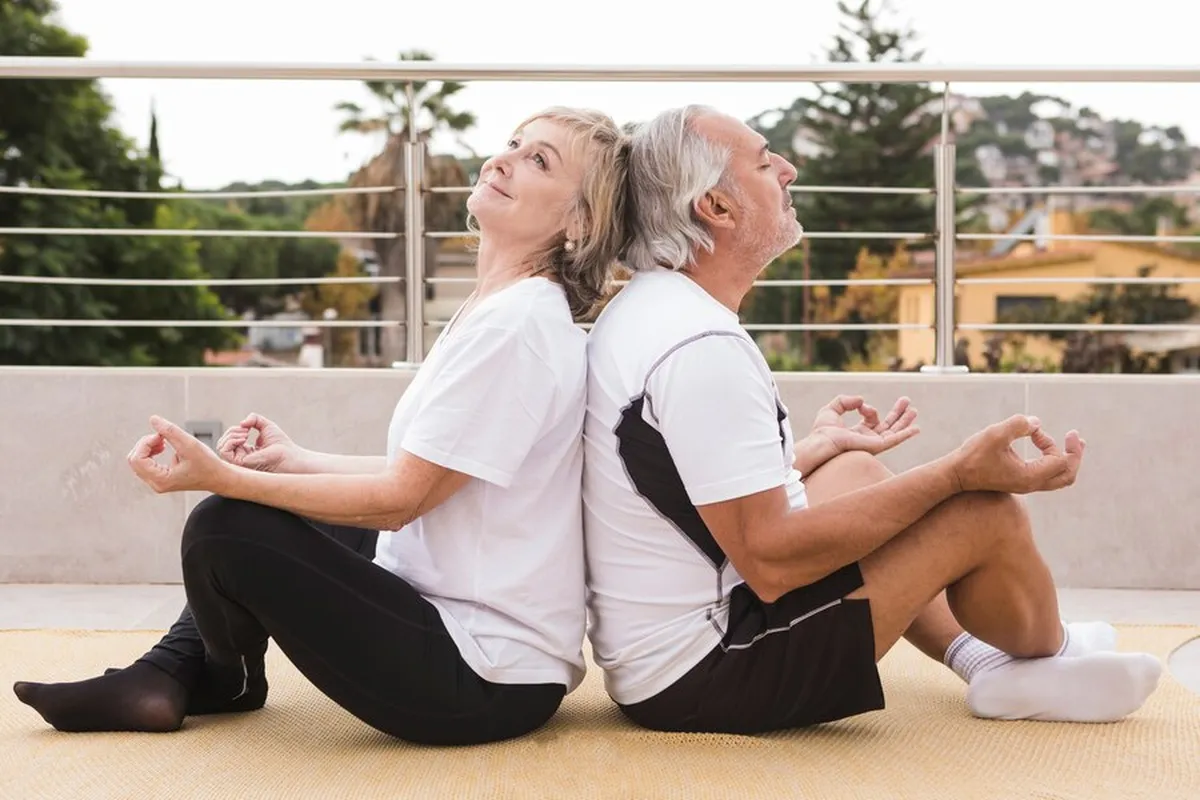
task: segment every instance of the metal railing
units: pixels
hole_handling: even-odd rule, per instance
[[[129,192],[72,190],[24,186],[0,186],[0,193],[155,200],[273,198],[299,196],[405,193],[405,228],[403,232],[30,228],[0,227],[0,235],[102,235],[405,240],[405,275],[394,276],[257,279],[145,279],[0,276],[0,282],[116,286],[195,286],[405,283],[405,320],[100,320],[0,319],[0,325],[39,326],[321,327],[404,327],[409,362],[423,360],[426,328],[440,328],[446,321],[425,320],[425,285],[474,283],[472,278],[429,277],[424,274],[425,241],[470,236],[469,231],[425,231],[424,197],[470,193],[471,187],[425,185],[423,147],[416,137],[414,82],[429,80],[478,81],[769,82],[808,82],[943,83],[940,136],[934,148],[933,187],[792,186],[791,192],[934,196],[934,224],[931,232],[805,232],[808,239],[933,241],[936,255],[934,279],[759,280],[760,287],[935,286],[935,364],[926,371],[958,371],[954,364],[955,330],[1085,331],[1102,330],[1172,331],[1200,329],[1200,325],[1061,325],[956,323],[954,305],[956,285],[1017,283],[1169,284],[1200,283],[1200,278],[956,278],[956,244],[963,241],[1200,242],[1198,236],[1038,235],[959,233],[954,229],[958,195],[1200,194],[1200,185],[957,187],[955,149],[949,134],[951,84],[1009,82],[1200,83],[1200,67],[985,67],[908,64],[828,64],[765,67],[518,65],[459,65],[436,62],[372,62],[351,64],[130,62],[69,58],[0,58],[0,79],[152,78],[254,80],[391,80],[405,83],[410,116],[403,154],[405,185],[251,192]],[[928,330],[928,325],[899,323],[747,324],[746,328],[759,331]]]

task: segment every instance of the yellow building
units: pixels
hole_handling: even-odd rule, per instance
[[[1051,241],[1041,248],[1024,241],[1002,257],[963,253],[958,256],[956,266],[957,278],[968,281],[956,287],[956,319],[958,323],[993,324],[1005,310],[1021,306],[1035,307],[1057,300],[1068,301],[1090,292],[1095,284],[1071,283],[969,283],[971,279],[1005,280],[1094,277],[1136,277],[1143,266],[1153,268],[1152,277],[1173,277],[1200,278],[1200,258],[1154,245],[1130,243]],[[1177,371],[1200,370],[1200,331],[1181,334],[1135,334],[1126,341],[1134,348],[1179,353]],[[934,291],[932,286],[905,286],[899,290],[899,323],[933,325],[934,316]],[[935,348],[933,328],[926,330],[904,330],[899,332],[898,353],[904,367],[933,363]],[[1007,356],[1018,346],[1032,359],[1048,358],[1058,364],[1062,346],[1041,335],[1008,335]],[[965,339],[972,367],[981,368],[990,331],[957,330],[955,342]],[[1200,305],[1200,283],[1180,285],[1179,293]],[[933,264],[922,264],[898,277],[934,277]],[[1065,215],[1055,215],[1055,233],[1072,233],[1071,219]]]

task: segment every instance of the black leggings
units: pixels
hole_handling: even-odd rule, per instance
[[[372,562],[376,532],[318,524],[275,508],[213,496],[201,501],[189,516],[182,537],[182,564],[188,607],[164,638],[143,658],[193,688],[208,670],[259,672],[269,636],[320,691],[365,723],[395,737],[419,743],[445,745],[475,744],[517,737],[542,727],[556,712],[566,691],[562,684],[495,684],[481,678],[465,663],[434,607],[403,579]]]

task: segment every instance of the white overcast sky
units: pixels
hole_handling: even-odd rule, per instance
[[[682,64],[769,65],[818,62],[837,27],[836,0],[709,0],[684,4],[662,0],[510,0],[449,0],[339,0],[335,3],[276,0],[59,0],[63,24],[90,39],[89,58],[135,60],[348,62],[370,57],[391,61],[401,51],[420,47],[444,62],[495,64]],[[144,145],[152,98],[158,109],[160,141],[167,170],[193,189],[214,188],[235,180],[340,181],[370,155],[377,143],[337,133],[336,102],[366,97],[360,83],[348,82],[187,81],[107,80],[103,83],[117,106],[119,126]],[[1092,0],[892,0],[896,19],[911,23],[921,37],[927,63],[962,65],[1195,65],[1199,54],[1200,4],[1194,0],[1146,0],[1107,7]],[[664,107],[695,101],[712,104],[744,118],[808,93],[810,87],[782,84],[476,83],[459,93],[459,107],[476,112],[480,124],[465,139],[483,154],[501,147],[512,125],[529,112],[551,103],[600,107],[622,122],[644,119]],[[976,84],[953,87],[971,93],[1018,92],[1025,88],[1055,94],[1108,116],[1136,119],[1146,124],[1181,125],[1192,142],[1200,141],[1200,85]]]

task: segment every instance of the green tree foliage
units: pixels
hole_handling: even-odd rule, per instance
[[[820,84],[814,100],[798,99],[789,109],[758,121],[766,138],[792,152],[790,142],[797,132],[815,153],[806,160],[793,153],[799,162],[801,185],[864,187],[876,186],[926,188],[933,186],[933,163],[930,147],[940,132],[940,119],[934,106],[939,94],[926,85],[891,83]],[[825,232],[931,232],[934,226],[932,198],[918,195],[870,195],[835,193],[815,193],[797,197],[798,214],[807,230]],[[917,62],[923,54],[914,48],[915,35],[911,31],[895,29],[880,19],[881,7],[871,0],[862,0],[854,6],[839,2],[844,21],[826,57],[833,62]],[[874,255],[890,255],[896,247],[895,240],[812,239],[809,278],[843,279],[854,269],[860,248]],[[853,331],[817,337],[815,361],[839,370],[854,356],[866,356],[872,349],[866,332]],[[797,307],[789,316],[797,320],[804,318],[804,292],[790,289],[759,289],[746,314],[746,321],[764,323],[779,322],[779,308],[787,302]],[[803,257],[794,251],[776,261],[766,273],[767,278],[794,279],[804,277]]]
[[[198,258],[204,272],[216,279],[246,279],[313,278],[328,275],[336,269],[340,246],[330,239],[205,237],[198,240]],[[249,201],[225,204],[215,201],[193,201],[180,203],[181,213],[186,214],[190,228],[241,231],[302,230],[306,219],[302,216],[290,216],[310,207],[310,203],[284,204],[280,202],[306,198],[256,198]],[[299,296],[305,287],[297,285],[236,285],[213,287],[222,303],[238,314],[249,312],[260,318],[284,309],[288,296]],[[254,208],[283,211],[289,216],[279,216],[269,213],[252,213],[247,209]]]
[[[0,185],[133,191],[154,188],[160,174],[156,161],[136,152],[132,143],[111,124],[112,106],[94,81],[0,80]],[[238,339],[231,329],[198,327],[92,327],[0,326],[0,363],[27,365],[191,365],[203,363],[204,349],[225,347]],[[17,234],[0,238],[0,275],[90,278],[202,278],[195,245],[182,238],[143,236],[49,236]],[[121,287],[0,283],[0,317],[30,319],[223,319],[227,315],[214,293],[202,287]],[[6,227],[126,228],[133,227],[177,228],[182,221],[171,211],[153,201],[8,194],[0,194],[0,216]],[[50,0],[0,0],[0,54],[20,56],[84,56],[87,41],[49,20],[57,6]]]
[[[820,84],[818,97],[807,109],[805,128],[821,153],[804,164],[799,179],[803,184],[860,187],[879,186],[929,188],[933,181],[933,161],[929,147],[940,131],[940,119],[929,107],[939,96],[928,85],[893,83]],[[864,196],[839,193],[817,193],[803,199],[803,218],[807,228],[820,231],[927,232],[933,229],[931,200],[914,195]],[[871,0],[863,0],[854,8],[841,1],[839,7],[846,19],[828,54],[830,62],[918,62],[923,54],[913,49],[914,33],[889,28],[878,19],[879,10]],[[894,240],[813,240],[812,265],[815,277],[841,278],[854,268],[860,247],[874,254],[885,255],[895,250]]]
[[[1128,213],[1114,208],[1104,208],[1093,211],[1089,216],[1089,227],[1098,232],[1104,232],[1122,235],[1153,235],[1157,233],[1160,222],[1165,223],[1169,230],[1176,233],[1186,229],[1189,224],[1187,209],[1178,205],[1168,197],[1153,197],[1140,199]]]

